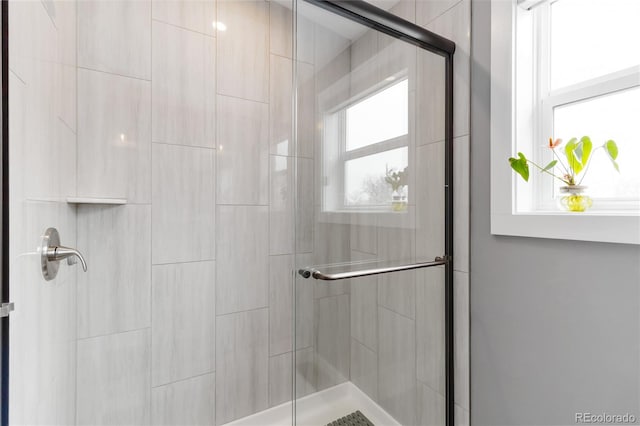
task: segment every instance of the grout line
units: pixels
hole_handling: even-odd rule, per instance
[[[58,115],[57,118],[70,132],[72,132],[75,137],[76,141],[75,140],[76,146],[76,171],[77,169],[77,144],[78,146],[77,139],[77,130],[72,129],[72,128],[62,117]],[[76,185],[77,183],[77,174],[76,176]]]
[[[216,318],[226,316],[257,311],[263,310],[267,309],[268,311],[269,307],[268,305],[265,306],[236,311],[223,313],[224,314],[218,314],[216,311]]]
[[[75,339],[79,342],[85,341],[93,339],[103,338],[113,336],[129,333],[140,332],[140,331],[149,330],[151,333],[151,326],[142,327],[126,330],[117,331],[109,333],[105,333],[97,335],[84,337]]]
[[[210,38],[217,38],[215,31],[213,35],[209,33],[204,32],[183,26],[173,23],[161,20],[162,19],[152,18],[152,27],[154,23],[161,24],[185,31],[202,36]]]
[[[90,71],[119,77],[132,79],[146,82],[151,83],[151,78],[147,79],[140,77],[133,76],[116,73],[87,67],[81,66],[76,66],[77,69],[80,70]]]
[[[208,147],[204,146],[192,145],[176,143],[166,142],[156,141],[152,140],[151,142],[152,144],[161,145],[166,145],[179,147],[190,148],[203,149],[212,150],[216,151],[215,146],[213,147]]]
[[[215,370],[211,370],[206,372],[193,375],[178,379],[169,382],[151,386],[151,389],[155,389],[168,386],[179,383],[188,381],[194,379],[204,377],[206,376],[215,374]]]
[[[378,351],[373,349],[367,345],[362,342],[357,338],[352,335],[350,335],[351,339],[353,340],[364,347],[372,352],[377,356],[378,356]]]
[[[411,321],[416,321],[415,318],[408,317],[407,315],[399,313],[392,309],[378,303],[378,307],[382,309],[384,309],[388,311],[404,318]]]
[[[221,207],[270,207],[270,205],[268,204],[239,204],[221,203],[217,203],[216,206]]]
[[[156,263],[152,263],[151,265],[152,267],[157,266],[178,265],[186,264],[201,263],[215,262],[215,259],[206,259],[202,260],[198,260],[180,261],[170,262]]]
[[[13,74],[22,84],[26,86],[28,84],[17,74],[16,70],[15,72],[12,68],[9,68],[10,75],[11,74]]]
[[[458,1],[436,16],[426,23],[421,25],[422,24],[417,24],[420,26],[426,29],[427,29],[427,26],[431,24],[435,21],[440,18],[454,8],[464,1],[472,1],[470,0],[458,0]],[[417,8],[417,3],[416,6]]]
[[[257,103],[267,105],[269,105],[269,101],[260,101],[252,99],[242,98],[242,97],[218,92],[219,87],[216,84],[216,96],[220,96],[234,99],[238,100],[242,100],[244,101]]]

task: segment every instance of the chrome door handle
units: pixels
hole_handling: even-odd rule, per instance
[[[383,274],[431,267],[443,265],[450,261],[452,259],[447,256],[437,256],[434,261],[384,267],[336,273],[326,273],[311,267],[301,269],[297,272],[304,278],[313,278],[317,280],[332,281]]]
[[[41,247],[41,264],[43,277],[48,281],[56,277],[59,267],[59,261],[66,259],[69,266],[75,264],[76,258],[80,260],[85,273],[87,270],[87,264],[83,256],[78,250],[60,245],[60,241],[59,234],[56,228],[48,228],[43,236]]]

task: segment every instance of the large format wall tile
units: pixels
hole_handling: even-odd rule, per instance
[[[296,366],[295,376],[296,384],[296,398],[303,397],[316,391],[317,377],[317,369],[315,363],[315,351],[313,347],[309,347],[296,351],[296,358],[295,362]]]
[[[397,314],[385,308],[379,308],[379,332],[378,363],[379,367],[378,378],[378,386],[379,404],[395,418],[403,424],[415,424],[416,412],[415,343],[415,322],[407,318]]]
[[[445,426],[445,420],[446,400],[444,396],[423,383],[418,383],[417,394],[417,401],[418,405],[417,412],[417,425],[438,426]],[[459,419],[456,418],[456,424]]]
[[[152,381],[155,386],[214,371],[215,365],[215,262],[191,262],[180,264],[159,265],[153,267],[152,334],[153,341],[152,354]]]
[[[151,96],[150,83],[141,80],[88,70],[78,69],[78,168],[77,195],[87,197],[100,197],[123,198],[135,203],[151,203]]]
[[[266,104],[225,96],[218,96],[218,142],[217,165],[218,169],[217,182],[217,204],[241,204],[266,205],[269,200],[269,151],[268,132],[269,110]]]
[[[261,0],[221,0],[218,4],[218,20],[226,25],[226,31],[218,31],[218,93],[267,103],[269,94],[269,3]]]
[[[354,339],[351,339],[351,353],[350,378],[353,383],[359,388],[376,401],[378,393],[378,369],[377,354]]]
[[[469,134],[470,118],[470,40],[471,0],[462,0],[425,27],[430,30],[455,42],[457,47],[454,56],[454,137]]]
[[[216,424],[220,425],[230,421],[268,408],[268,381],[269,367],[268,344],[268,309],[260,309],[221,316],[216,317]]]
[[[390,274],[383,274],[378,276],[378,304],[407,317],[414,318],[415,312],[415,291],[416,271],[406,271]],[[378,259],[393,264],[407,264],[413,262],[415,258],[415,229],[406,229],[391,227],[378,227]]]
[[[292,332],[293,310],[293,285],[294,255],[284,255],[282,256],[270,256],[269,305],[270,351],[270,355],[280,354],[291,351],[293,343]]]
[[[455,402],[465,410],[469,410],[470,406],[470,386],[469,379],[470,375],[469,364],[469,274],[456,271],[454,274],[454,297],[455,305],[454,309],[455,319],[455,347],[454,366],[455,370],[454,374],[455,380]]]
[[[78,275],[78,338],[95,336],[148,327],[150,323],[151,265],[150,247],[151,243],[151,207],[147,205],[107,206],[78,206],[78,247],[84,255],[88,264],[88,271]]]
[[[11,339],[9,358],[10,369],[13,379],[9,388],[11,424],[31,425],[42,424],[72,424],[75,416],[76,333],[76,278],[78,265],[71,267],[62,262],[57,277],[48,283],[42,276],[39,253],[36,248],[40,244],[43,231],[50,226],[56,226],[65,245],[76,246],[75,208],[64,203],[48,202],[20,201],[11,205],[11,213],[20,213],[20,216],[11,217],[11,271],[10,282],[11,300],[18,307],[11,315],[10,327]]]
[[[470,186],[469,177],[469,159],[470,155],[469,136],[465,136],[454,139],[454,246],[454,269],[458,271],[469,272],[469,223],[470,207],[469,190]]]
[[[316,123],[315,109],[316,101],[316,91],[314,66],[303,62],[298,62],[296,79],[297,89],[297,132],[296,136],[297,146],[297,152],[290,151],[300,157],[313,158],[314,154],[314,139],[318,130]]]
[[[420,119],[416,121],[416,143],[418,146],[445,140],[445,125],[446,107],[445,103],[446,81],[445,67],[446,63],[444,58],[426,51],[419,50],[417,58],[417,78],[416,87],[417,91],[416,102],[416,106]],[[453,91],[458,91],[456,87]]]
[[[215,31],[214,24],[216,20],[216,4],[215,0],[163,0],[152,2],[152,19],[171,24],[176,26],[211,35],[215,35]]]
[[[268,206],[218,206],[217,221],[217,252],[218,256],[216,286],[216,303],[218,315],[264,307],[268,306],[268,286],[269,276],[267,272],[269,267],[268,244],[269,231],[268,226]]]
[[[269,105],[270,135],[271,153],[279,155],[291,155],[294,151],[292,135],[292,100],[293,78],[293,67],[292,60],[275,55],[270,55],[270,94]]]
[[[274,255],[294,253],[294,216],[303,212],[296,212],[294,194],[295,183],[294,158],[281,156],[276,156],[272,155],[270,158],[271,167],[270,174],[270,184],[271,188],[270,195],[269,213],[270,231],[270,254]]]
[[[276,2],[270,2],[270,53],[288,58],[292,58],[293,34],[293,18],[292,7],[286,7]],[[292,0],[290,0],[287,6],[292,5]]]
[[[128,332],[80,340],[78,344],[77,411],[77,425],[147,425],[150,421],[151,390],[150,375],[150,333],[149,329]]]
[[[350,350],[350,329],[348,325],[350,320],[349,294],[324,298],[316,300],[315,310],[316,322],[316,351],[317,389],[321,390],[349,380]]]
[[[295,247],[296,253],[308,253],[313,252],[314,248],[315,228],[314,189],[314,160],[305,158],[297,158],[296,181],[296,189],[297,195],[294,214],[296,222],[295,231],[295,235],[296,243]]]
[[[210,260],[214,258],[215,246],[214,218],[215,213],[214,202],[214,150],[208,149],[160,144],[152,144],[152,211],[153,215],[152,228],[152,256],[154,264],[189,261]]]
[[[291,400],[292,390],[292,352],[288,352],[283,354],[270,357],[269,360],[269,406],[272,407]]]
[[[103,71],[150,80],[151,74],[151,2],[146,0],[138,1],[78,1],[78,66]]]
[[[20,74],[14,73],[20,83],[20,99],[18,105],[22,104],[20,114],[13,104],[13,94],[10,107],[11,112],[22,115],[23,131],[20,141],[12,135],[12,145],[18,140],[24,147],[24,156],[21,163],[11,159],[21,169],[24,187],[22,196],[34,200],[61,201],[75,193],[76,169],[75,163],[76,149],[76,135],[71,123],[67,122],[67,113],[75,116],[75,110],[67,111],[65,99],[69,100],[75,91],[75,79],[67,80],[67,72],[61,73],[64,68],[58,61],[57,53],[60,46],[58,42],[58,32],[41,4],[27,2],[27,4],[13,4],[21,18],[16,24],[26,26],[25,32],[16,32],[25,39],[23,46],[19,40],[14,41],[18,46],[25,49],[24,54],[17,53],[11,57],[19,60],[16,66]],[[13,39],[10,46],[14,48]]]
[[[425,27],[436,18],[440,16],[462,0],[416,0],[416,20],[418,25]]]
[[[417,169],[417,182],[422,182],[422,190],[416,192],[416,256],[418,260],[427,261],[443,255],[445,238],[444,227],[445,213],[444,186],[445,176],[444,172],[445,142],[440,142],[417,147],[417,161],[420,165]]]
[[[417,379],[444,395],[445,389],[445,304],[444,296],[445,276],[443,267],[423,269],[418,275],[416,298],[416,339]]]
[[[215,39],[207,36],[158,22],[153,22],[153,77],[152,81],[153,115],[152,138],[154,142],[159,142],[206,147],[215,147]]]
[[[378,332],[377,325],[378,293],[378,276],[369,276],[351,280],[350,286],[351,296],[351,337],[367,347],[371,350],[376,350],[377,346],[377,336]],[[374,260],[375,256],[367,254],[363,254],[354,251],[352,254],[352,261],[359,261]]]
[[[315,343],[315,339],[314,334],[315,330],[314,323],[315,319],[314,312],[314,294],[315,280],[306,279],[296,273],[294,277],[295,293],[295,341],[296,349],[312,348]],[[297,254],[295,257],[295,270],[312,265],[312,254]],[[315,378],[313,383],[315,384]]]
[[[151,424],[155,426],[174,426],[178,425],[201,426],[210,426],[215,424],[215,376],[213,373],[199,376],[158,387],[152,388],[152,419]]]

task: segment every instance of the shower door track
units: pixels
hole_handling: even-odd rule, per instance
[[[453,242],[454,227],[453,222],[454,205],[453,196],[453,62],[456,46],[454,42],[388,12],[362,0],[304,0],[304,1],[351,20],[441,56],[445,59],[445,214],[445,245],[444,262],[431,262],[445,265],[445,405],[445,426],[454,426],[454,410],[455,406],[454,387],[454,318],[453,255],[454,251]],[[390,270],[382,273],[390,273],[395,271]]]

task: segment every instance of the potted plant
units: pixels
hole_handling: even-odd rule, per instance
[[[614,140],[608,140],[602,145],[593,150],[592,140],[588,136],[584,136],[579,140],[575,138],[570,139],[561,150],[562,140],[550,138],[548,147],[553,153],[554,159],[544,167],[526,158],[523,153],[518,152],[518,158],[508,158],[512,169],[528,182],[529,178],[529,163],[544,173],[548,174],[564,183],[559,192],[566,195],[559,198],[560,205],[569,212],[583,212],[593,204],[590,197],[584,194],[586,187],[581,185],[588,171],[592,154],[599,149],[603,149],[607,154],[614,168],[619,172],[619,167],[616,161],[618,154],[618,148]],[[560,167],[563,174],[559,176],[555,174],[556,164]],[[564,159],[557,153],[560,149]]]
[[[408,167],[406,167],[402,170],[386,169],[385,181],[391,186],[393,192],[392,195],[392,211],[404,211],[407,207],[407,197],[404,191],[405,186],[407,186],[408,172]]]

